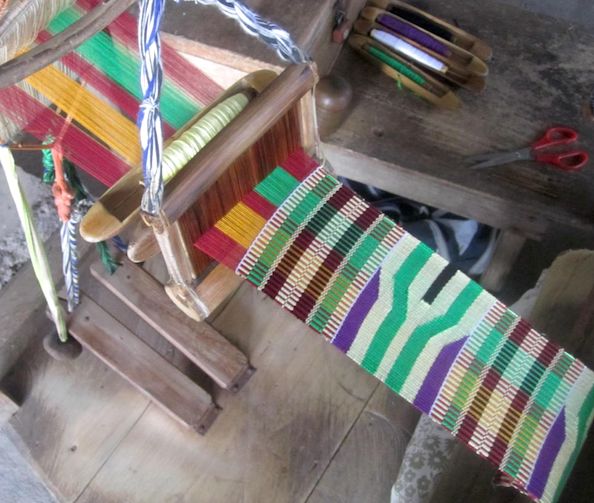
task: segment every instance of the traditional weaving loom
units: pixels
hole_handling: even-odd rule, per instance
[[[205,109],[163,152],[162,164],[159,139],[153,137],[159,125],[158,113],[141,117],[145,194],[139,192],[140,171],[132,171],[103,195],[82,222],[84,236],[96,242],[114,236],[142,218],[147,226],[137,225],[128,253],[134,261],[145,260],[160,250],[170,274],[169,295],[184,313],[201,320],[213,309],[200,293],[216,282],[221,289],[228,277],[213,267],[211,259],[223,264],[275,301],[388,386],[497,467],[509,484],[539,501],[550,502],[558,499],[594,418],[594,373],[565,351],[545,339],[508,308],[343,185],[332,174],[320,153],[315,126],[312,93],[317,77],[315,67],[286,37],[283,54],[293,62],[277,77],[267,72],[248,76]],[[140,17],[143,73],[158,67],[158,24],[164,4],[143,1]],[[143,74],[143,95],[155,104],[159,102],[159,74],[149,71]],[[69,328],[76,335],[83,325],[80,312],[75,312]]]

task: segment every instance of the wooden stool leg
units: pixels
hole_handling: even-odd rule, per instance
[[[497,241],[491,261],[487,269],[483,274],[480,281],[481,285],[487,290],[491,292],[498,292],[503,287],[508,276],[526,241],[525,237],[513,231],[502,231]]]
[[[91,273],[135,313],[203,370],[221,387],[235,391],[248,379],[252,372],[246,356],[206,322],[197,322],[184,315],[171,301],[165,292],[161,284],[140,267],[126,260],[113,275],[107,275],[98,261],[91,265]]]

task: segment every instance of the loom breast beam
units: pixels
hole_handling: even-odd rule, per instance
[[[119,234],[126,228],[139,225],[140,219],[140,204],[143,192],[141,167],[136,167],[128,172],[115,184],[102,195],[90,209],[81,222],[80,231],[84,239],[90,242],[99,242]],[[219,99],[204,109],[173,136],[168,141],[168,145],[183,134],[188,128],[218,105],[223,100],[238,93],[245,92],[251,95],[261,92],[276,77],[276,73],[266,70],[262,70],[249,75],[243,78],[221,95]],[[150,247],[150,243],[139,243],[139,248]],[[152,233],[145,233],[151,240]]]
[[[395,15],[378,8],[370,7],[366,7],[361,12],[360,17],[384,27],[396,34],[404,37],[408,40],[416,43],[420,46],[430,50],[430,54],[439,59],[455,70],[469,73],[480,76],[486,76],[488,73],[488,68],[484,61],[466,50],[419,27],[413,25]]]
[[[104,0],[104,2],[71,26],[48,41],[13,59],[0,66],[0,88],[11,86],[50,64],[77,47],[90,37],[103,29],[134,4],[136,0]]]
[[[380,44],[362,35],[354,34],[349,37],[349,44],[367,60],[372,64],[378,67],[381,71],[424,99],[441,108],[452,110],[459,108],[461,103],[459,98],[450,88],[434,78],[429,74],[421,69],[412,65]]]
[[[170,222],[178,219],[191,205],[203,193],[224,173],[227,167],[247,149],[256,142],[263,132],[268,130],[280,119],[307,93],[313,88],[317,79],[317,73],[313,64],[290,65],[259,95],[252,100],[238,117],[234,120],[201,151],[165,188],[165,196],[161,212]],[[159,220],[147,214],[146,218],[149,222]]]
[[[425,48],[416,42],[396,34],[383,26],[368,20],[359,18],[354,25],[354,29],[356,33],[370,37],[382,45],[385,49],[389,49],[392,53],[400,56],[431,73],[442,77],[451,82],[466,89],[476,92],[480,92],[485,88],[486,82],[484,77],[472,73],[458,66],[453,65],[444,57]],[[397,52],[394,41],[397,43],[402,41],[425,54],[434,60],[442,63],[444,69],[438,69],[433,65],[429,63],[413,57],[405,53]]]
[[[371,0],[369,4],[385,10],[413,23],[417,26],[423,25],[423,28],[432,33],[437,33],[443,38],[447,37],[450,42],[468,51],[484,61],[488,61],[492,56],[492,49],[487,43],[475,36],[439,18],[400,0]]]

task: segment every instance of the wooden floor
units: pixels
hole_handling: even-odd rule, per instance
[[[217,403],[224,409],[204,438],[183,428],[85,350],[75,362],[52,361],[35,343],[25,354],[8,380],[14,394],[27,397],[11,423],[26,450],[61,501],[86,503],[219,502],[387,502],[405,447],[418,418],[414,410],[288,314],[281,311],[249,285],[243,285],[213,324],[247,353],[257,372],[238,394],[212,389]],[[116,316],[186,372],[189,362],[133,315],[125,315],[121,305],[107,291],[95,292]],[[202,382],[200,372],[189,372]]]

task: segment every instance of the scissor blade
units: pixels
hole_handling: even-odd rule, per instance
[[[475,163],[471,165],[471,169],[483,169],[511,163],[520,160],[532,159],[532,153],[530,148],[506,152],[481,156],[477,156],[469,159]]]

